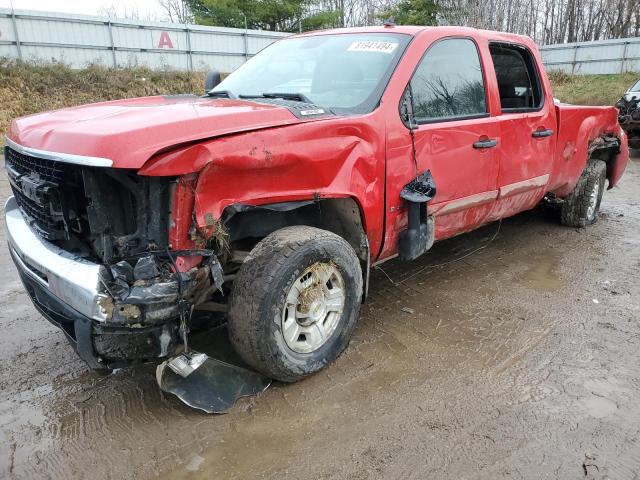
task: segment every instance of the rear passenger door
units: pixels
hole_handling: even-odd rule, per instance
[[[502,143],[497,152],[499,159],[498,188],[499,192],[495,208],[491,215],[493,219],[505,217],[533,207],[539,202],[544,194],[548,181],[555,149],[556,121],[555,108],[550,96],[545,94],[536,60],[531,51],[524,45],[509,43],[491,42],[489,47],[494,68],[500,97],[501,112],[499,116]]]

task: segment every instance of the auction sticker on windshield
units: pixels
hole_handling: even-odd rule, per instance
[[[357,52],[374,52],[391,54],[397,48],[398,44],[393,42],[375,41],[355,41],[349,46],[348,51]]]

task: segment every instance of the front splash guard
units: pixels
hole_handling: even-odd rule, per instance
[[[210,413],[226,413],[239,398],[259,394],[265,391],[271,383],[270,379],[250,369],[237,354],[230,343],[226,326],[224,324],[195,335],[193,339],[198,352],[189,348],[188,352],[168,359],[156,367],[156,379],[161,390],[174,395],[191,407]]]
[[[191,351],[157,365],[156,376],[159,387],[165,392],[173,394],[189,406],[210,413],[226,413],[240,397],[256,395],[265,391],[271,383],[270,379],[256,372],[205,355]],[[192,357],[191,360],[201,364],[188,372],[186,376],[176,373],[169,363],[176,360],[184,362],[185,357]]]

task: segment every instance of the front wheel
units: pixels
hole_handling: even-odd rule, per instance
[[[582,227],[594,223],[597,219],[601,201],[605,189],[606,173],[606,165],[604,161],[600,160],[590,160],[585,168],[574,189],[564,201],[561,210],[561,220],[562,224],[573,227]]]
[[[359,261],[353,249],[344,239],[330,232],[312,227],[298,226],[284,228],[272,233],[257,244],[243,264],[235,280],[231,297],[228,325],[232,344],[241,357],[251,366],[270,377],[285,382],[292,382],[318,371],[337,358],[346,347],[355,328],[362,296],[362,275]]]

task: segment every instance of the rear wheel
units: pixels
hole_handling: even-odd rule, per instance
[[[283,228],[271,234],[257,244],[243,264],[235,280],[230,301],[229,330],[232,344],[243,359],[254,368],[271,377],[284,382],[293,382],[319,370],[337,358],[347,345],[355,327],[362,297],[362,277],[360,263],[352,247],[342,238],[330,232],[311,227],[299,226]]]
[[[565,225],[573,227],[582,227],[594,223],[597,219],[601,201],[605,189],[606,173],[606,165],[604,161],[600,160],[590,160],[578,181],[574,189],[564,201],[561,208],[561,222]]]

